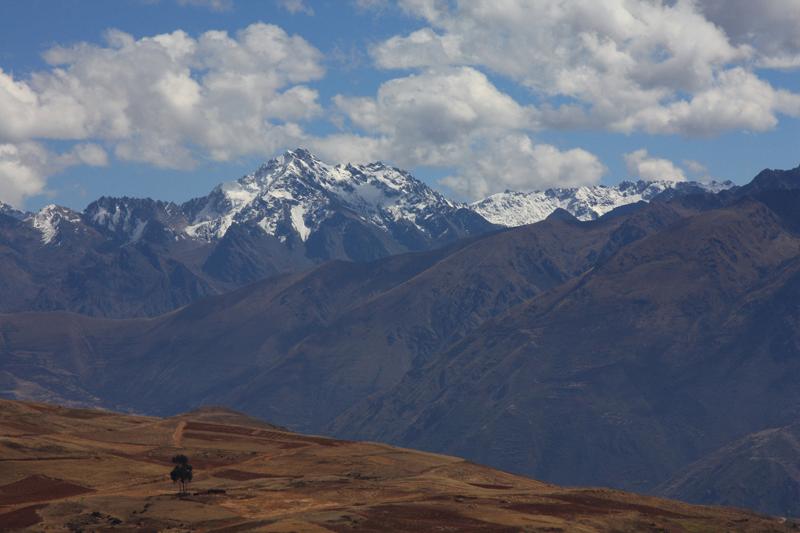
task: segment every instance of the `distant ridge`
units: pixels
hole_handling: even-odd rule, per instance
[[[580,220],[593,220],[618,207],[642,201],[650,201],[664,196],[684,195],[707,192],[716,193],[734,186],[731,181],[703,183],[699,182],[657,181],[646,181],[640,180],[635,182],[625,181],[613,186],[600,185],[571,188],[553,188],[542,191],[526,192],[508,191],[492,195],[485,199],[471,204],[472,209],[494,224],[511,227],[534,223],[546,218],[557,209],[564,209]]]

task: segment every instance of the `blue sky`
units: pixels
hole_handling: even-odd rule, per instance
[[[0,108],[8,127],[0,126],[0,200],[34,209],[51,202],[81,208],[100,195],[146,196],[179,201],[204,194],[220,181],[237,178],[277,152],[301,143],[330,162],[382,159],[413,170],[418,177],[456,197],[467,200],[502,190],[617,182],[631,177],[748,180],[762,168],[797,167],[800,135],[800,43],[795,36],[800,10],[795,0],[767,0],[757,12],[745,1],[668,2],[610,0],[600,7],[580,0],[564,0],[560,12],[545,11],[547,2],[340,1],[134,0],[64,2],[38,1],[0,3]],[[228,33],[224,48],[203,44],[215,29]],[[184,36],[153,44],[152,37],[180,32]],[[198,49],[186,55],[182,51],[187,42]]]

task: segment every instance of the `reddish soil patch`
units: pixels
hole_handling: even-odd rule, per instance
[[[688,516],[667,510],[640,504],[628,503],[615,500],[599,498],[594,496],[579,494],[573,495],[549,496],[550,499],[561,501],[566,503],[520,503],[507,506],[508,509],[528,514],[567,517],[578,515],[607,515],[622,512],[635,512],[644,516],[674,518],[692,518]]]
[[[603,506],[618,511],[632,511],[640,513],[647,516],[655,516],[673,518],[692,518],[689,516],[664,509],[646,505],[624,502],[608,499],[599,498],[594,496],[582,494],[556,496],[556,499],[580,505]]]
[[[258,521],[253,521],[245,522],[217,529],[209,530],[213,533],[234,533],[251,531],[258,528],[267,526],[276,522],[273,520],[262,520]]]
[[[359,512],[360,517],[322,524],[327,528],[337,532],[347,532],[355,530],[361,532],[399,532],[418,533],[422,531],[439,531],[477,533],[518,533],[520,529],[482,521],[462,515],[451,509],[414,504],[410,505],[384,505],[373,507],[364,512]]]
[[[229,436],[217,434],[209,433],[201,433],[193,431],[184,431],[182,437],[185,439],[195,439],[208,442],[233,441],[242,441],[246,442],[248,439],[236,439]]]
[[[493,484],[474,483],[470,483],[470,485],[481,488],[487,489],[502,490],[506,490],[513,489],[513,486]]]
[[[273,478],[282,478],[288,476],[281,476],[263,473],[249,472],[233,469],[223,470],[225,471],[214,472],[212,475],[219,478],[241,481],[245,481],[254,479]]]
[[[31,435],[40,435],[50,433],[42,427],[33,424],[22,422],[18,422],[3,420],[5,421],[0,422],[0,426],[9,428],[24,432]]]
[[[92,419],[109,416],[111,413],[103,411],[95,410],[74,410],[71,409],[67,410],[60,410],[55,413],[59,416],[70,418],[81,419]]]
[[[0,487],[0,505],[11,505],[23,503],[53,500],[95,491],[63,480],[34,475]]]
[[[42,521],[42,519],[36,511],[46,506],[45,504],[39,504],[22,508],[6,513],[0,515],[0,528],[5,531],[30,527]]]
[[[312,445],[308,443],[294,442],[285,442],[287,443],[283,443],[278,446],[282,449],[293,449],[304,448]]]
[[[328,446],[338,446],[350,443],[349,442],[321,437],[294,435],[290,435],[276,431],[249,428],[238,426],[232,426],[217,424],[194,422],[188,422],[186,426],[185,430],[219,433],[227,435],[242,435],[251,438],[263,439],[273,441],[292,441],[305,442]],[[195,438],[207,438],[204,436],[200,437],[195,434]]]

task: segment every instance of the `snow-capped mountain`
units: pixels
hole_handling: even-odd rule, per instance
[[[476,217],[471,217],[466,206],[449,200],[406,172],[379,162],[362,165],[329,165],[322,162],[305,149],[296,149],[270,161],[237,181],[221,184],[205,197],[191,201],[183,206],[191,222],[185,229],[186,235],[211,241],[223,237],[233,224],[254,225],[285,243],[293,234],[304,243],[328,220],[338,214],[345,213],[361,222],[390,234],[396,233],[400,225],[404,231],[418,232],[422,240],[435,240],[446,237],[448,232],[461,233],[442,219],[462,212],[460,216],[472,218],[475,225],[486,226]]]
[[[3,207],[0,228],[8,253],[0,255],[0,271],[5,272],[7,284],[0,283],[0,310],[39,309],[63,309],[105,316],[150,316],[169,311],[203,296],[221,293],[282,272],[297,272],[329,260],[369,261],[404,252],[426,250],[497,228],[466,206],[449,200],[408,173],[381,163],[334,165],[323,163],[306,150],[296,149],[274,159],[238,180],[221,184],[205,196],[179,204],[148,199],[103,197],[93,202],[81,213],[50,204],[33,215]]]
[[[41,233],[41,242],[46,245],[57,243],[60,236],[65,233],[70,234],[79,233],[81,230],[82,219],[81,214],[68,208],[53,204],[49,204],[28,218],[32,226]]]
[[[453,202],[404,171],[378,162],[362,165],[345,164],[331,165],[324,163],[304,149],[295,149],[269,161],[239,180],[222,183],[205,196],[191,200],[181,205],[149,199],[103,197],[93,202],[81,213],[53,205],[47,206],[35,214],[27,215],[29,221],[41,234],[43,244],[51,244],[59,232],[58,225],[64,220],[77,224],[82,223],[121,244],[137,243],[147,234],[167,234],[172,240],[188,239],[213,243],[225,237],[233,225],[254,229],[287,245],[305,243],[322,229],[346,222],[362,226],[387,248],[375,256],[406,250],[424,249],[463,236],[489,230],[492,226],[465,205]],[[0,209],[16,215],[16,211],[4,204]]]
[[[698,182],[654,181],[624,181],[614,186],[597,185],[572,188],[554,188],[543,191],[527,192],[517,192],[509,191],[495,194],[470,206],[476,212],[492,223],[504,226],[513,227],[537,222],[546,218],[557,209],[564,209],[580,220],[592,220],[618,207],[641,201],[650,201],[658,196],[672,193],[685,194],[704,191],[715,193],[733,186],[731,181],[703,183]]]

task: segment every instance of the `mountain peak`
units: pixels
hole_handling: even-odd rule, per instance
[[[439,232],[447,231],[447,225],[437,225],[434,220],[448,216],[462,206],[452,202],[407,172],[389,166],[381,162],[355,165],[351,163],[335,165],[324,163],[305,148],[296,148],[268,161],[252,173],[217,187],[208,197],[191,202],[190,225],[185,229],[189,235],[210,240],[221,238],[233,224],[247,224],[256,226],[285,244],[296,237],[305,242],[326,221],[339,214],[377,228],[383,232],[400,231],[398,224],[428,236],[420,239],[436,238]]]
[[[49,244],[57,238],[62,228],[63,224],[67,223],[72,224],[78,224],[82,221],[80,214],[68,208],[49,203],[32,216],[32,224],[42,235],[41,239],[43,244]]]
[[[278,156],[269,160],[266,164],[261,166],[268,168],[285,167],[293,163],[297,164],[301,167],[315,167],[324,163],[306,148],[296,148],[292,150],[286,150],[285,152]]]

